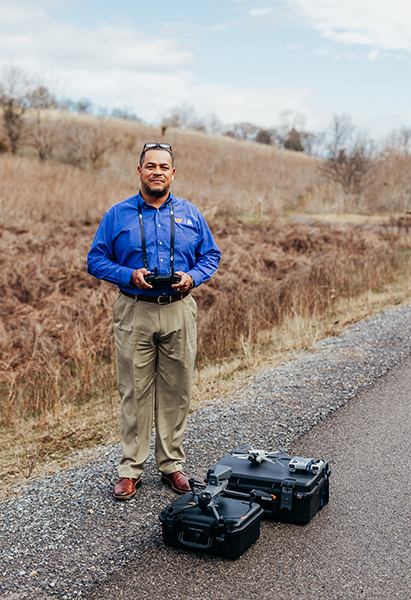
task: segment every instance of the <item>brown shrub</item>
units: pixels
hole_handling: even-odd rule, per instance
[[[81,403],[94,394],[110,394],[116,382],[112,336],[112,307],[116,294],[116,287],[89,277],[86,272],[86,257],[96,226],[77,221],[70,224],[39,223],[25,228],[10,227],[1,229],[0,247],[0,402],[2,419],[9,423],[14,417],[51,410],[69,402]],[[221,267],[212,280],[194,292],[199,308],[198,333],[199,360],[218,359],[240,351],[245,343],[256,343],[260,332],[274,327],[290,314],[310,314],[331,309],[334,295],[350,297],[377,286],[395,276],[399,238],[394,234],[328,226],[279,225],[274,223],[256,226],[216,219],[211,225],[223,254]]]
[[[123,198],[122,183],[135,191],[139,188],[136,170],[139,154],[145,142],[158,140],[171,143],[175,154],[177,171],[173,192],[192,201],[206,214],[257,216],[259,199],[262,199],[262,213],[267,216],[282,214],[284,210],[297,206],[308,187],[313,186],[318,178],[317,160],[309,156],[277,149],[272,146],[244,142],[224,137],[210,136],[197,132],[168,128],[164,137],[160,128],[150,127],[137,122],[101,119],[85,115],[74,117],[59,112],[48,111],[47,115],[42,115],[42,125],[53,132],[53,160],[85,170],[99,170],[99,173],[87,173],[91,187],[116,187],[116,196],[112,203]],[[26,145],[19,154],[32,153],[33,137],[27,136]],[[26,117],[28,128],[33,134],[34,114],[30,111]],[[27,185],[31,177],[24,175],[18,187]],[[43,171],[46,184],[51,171]],[[55,177],[60,177],[63,171],[55,170]],[[72,185],[71,191],[76,196],[76,186]],[[7,183],[9,178],[5,172],[4,178]]]
[[[85,272],[85,260],[91,236],[90,228],[78,225],[74,234],[71,227],[48,229],[44,226],[34,234],[26,230],[3,230],[0,240],[1,254],[1,274],[0,287],[1,299],[0,351],[1,381],[3,386],[2,415],[8,421],[13,413],[25,414],[53,409],[56,404],[74,401],[82,402],[92,393],[101,388],[102,383],[106,384],[107,371],[98,367],[103,363],[112,364],[112,349],[110,309],[115,291],[111,286],[101,286]]]
[[[121,181],[114,183],[95,174],[86,173],[71,166],[43,163],[24,157],[13,157],[9,155],[0,155],[0,175],[0,227],[28,228],[34,232],[36,223],[62,224],[73,223],[73,235],[79,222],[98,222],[108,208],[116,202],[134,193],[137,187],[137,183]]]
[[[199,324],[199,356],[219,358],[240,350],[244,340],[256,343],[260,333],[281,323],[283,319],[293,313],[303,316],[315,313],[320,314],[332,308],[336,297],[354,297],[370,289],[378,289],[384,282],[391,281],[402,264],[399,235],[374,232],[354,228],[325,225],[280,225],[273,223],[258,227],[239,224],[226,225],[219,231],[218,224],[214,225],[223,256],[219,270],[209,284],[200,288],[195,294],[202,315]],[[210,287],[213,293],[212,303],[210,299]]]
[[[392,213],[404,213],[411,209],[411,154],[408,150],[403,150],[397,147],[391,147],[387,146],[380,154],[375,161],[373,171],[373,184],[368,193],[366,199],[367,204],[375,211],[384,211]]]
[[[136,192],[139,184],[135,168],[143,142],[161,139],[161,131],[135,123],[106,122],[104,126],[104,135],[114,143],[103,155],[108,164],[98,172],[6,154],[0,156],[0,403],[2,419],[9,421],[15,416],[50,410],[63,403],[85,401],[90,395],[111,393],[114,379],[111,309],[116,293],[116,288],[86,275],[86,256],[98,223],[104,213],[111,205]],[[199,361],[224,357],[258,340],[259,333],[272,328],[290,314],[310,314],[331,309],[336,295],[351,297],[392,279],[401,267],[402,249],[398,233],[316,225],[280,225],[273,221],[251,226],[220,215],[257,216],[258,197],[263,197],[263,215],[280,213],[296,204],[308,183],[316,178],[316,161],[299,153],[285,152],[260,144],[253,145],[229,139],[167,129],[166,141],[171,143],[175,151],[177,170],[174,192],[190,199],[208,216],[223,256],[220,269],[212,280],[193,292],[199,304]],[[83,119],[85,126],[95,121],[88,117]]]
[[[167,127],[165,130],[129,120],[99,118],[86,114],[79,115],[51,110],[37,112],[29,108],[20,118],[26,132],[14,150],[21,155],[33,154],[34,147],[41,159],[73,165],[77,170],[96,171],[100,173],[88,173],[90,187],[111,189],[115,187],[116,194],[111,203],[123,198],[123,190],[127,189],[126,195],[137,190],[138,184],[136,169],[139,154],[144,142],[157,140],[172,143],[176,158],[177,174],[173,192],[192,201],[208,216],[259,216],[274,217],[283,215],[285,211],[296,210],[312,213],[327,212],[373,214],[377,211],[390,212],[405,212],[410,209],[410,155],[409,141],[395,137],[379,152],[373,152],[370,143],[360,139],[349,149],[335,145],[328,161],[318,159],[299,152],[283,150],[268,144],[261,144]],[[28,177],[24,176],[16,188],[27,185]],[[98,204],[108,208],[110,204],[104,202]],[[76,196],[76,188],[72,185],[71,192]],[[4,127],[0,137],[6,137]]]

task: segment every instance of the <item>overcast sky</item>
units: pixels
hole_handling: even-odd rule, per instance
[[[0,67],[17,65],[58,84],[60,94],[76,99],[88,97],[96,107],[128,107],[147,123],[158,123],[172,108],[186,103],[193,106],[200,118],[214,113],[225,123],[248,121],[269,129],[279,123],[281,113],[288,110],[305,114],[307,129],[319,131],[326,127],[334,114],[350,113],[357,126],[377,138],[402,125],[411,127],[411,0],[405,0],[135,0],[124,0],[115,3],[111,0],[0,0]]]

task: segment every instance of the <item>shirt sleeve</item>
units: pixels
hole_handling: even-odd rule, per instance
[[[196,249],[195,266],[187,272],[193,279],[196,287],[211,278],[217,269],[221,257],[221,253],[214,240],[210,230],[203,216],[198,212],[199,225],[200,229],[199,234],[199,243]]]
[[[87,259],[87,272],[96,278],[105,280],[122,288],[126,288],[130,286],[130,279],[134,269],[120,265],[116,261],[114,246],[115,236],[113,211],[108,211],[104,216],[99,226],[91,246]]]

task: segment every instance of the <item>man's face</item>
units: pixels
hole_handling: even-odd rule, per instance
[[[167,193],[173,179],[175,171],[172,165],[172,160],[170,154],[165,150],[149,150],[145,153],[143,167],[138,166],[138,174],[140,179],[142,191],[151,196],[160,197]]]

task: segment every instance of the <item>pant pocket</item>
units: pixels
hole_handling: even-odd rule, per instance
[[[135,300],[129,298],[123,294],[119,293],[113,307],[113,323],[114,327],[120,330],[125,331],[132,331],[133,327],[134,320]]]

